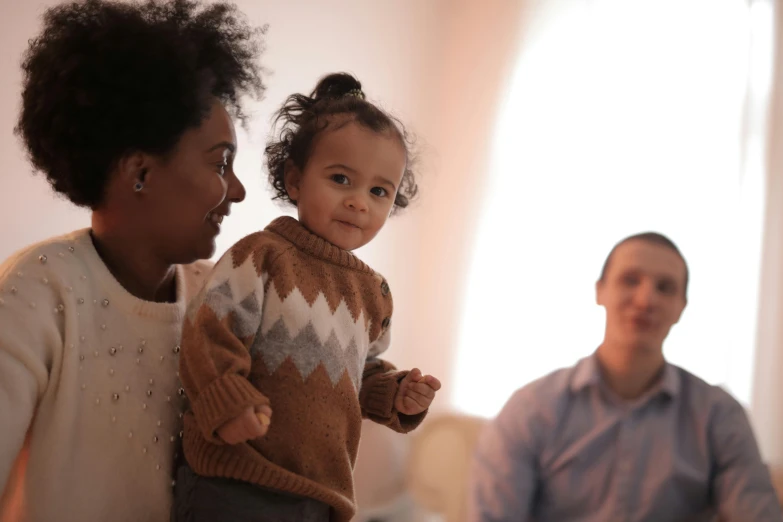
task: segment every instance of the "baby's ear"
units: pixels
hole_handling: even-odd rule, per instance
[[[299,197],[299,187],[302,175],[301,171],[297,168],[292,160],[288,159],[285,164],[284,179],[285,188],[289,198],[291,201],[296,202]]]

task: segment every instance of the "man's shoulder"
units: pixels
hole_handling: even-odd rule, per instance
[[[674,370],[680,381],[680,385],[684,400],[694,407],[699,409],[728,408],[742,407],[739,401],[728,391],[723,386],[710,383],[698,376],[683,368],[676,365],[670,365]]]
[[[720,385],[712,384],[680,367],[674,366],[680,381],[680,406],[687,414],[689,418],[696,420],[701,427],[711,434],[715,430],[726,430],[728,424],[745,423],[749,422],[748,414],[744,405],[733,396],[731,392]]]
[[[512,410],[517,414],[530,418],[536,417],[545,411],[549,417],[552,412],[560,411],[563,402],[568,400],[571,394],[571,385],[579,365],[569,367],[559,368],[519,388],[513,393],[504,406],[504,410]]]
[[[536,379],[524,386],[518,389],[516,393],[523,397],[527,395],[534,395],[543,398],[558,396],[568,392],[574,374],[578,366],[571,367],[565,367],[554,370],[547,374]]]

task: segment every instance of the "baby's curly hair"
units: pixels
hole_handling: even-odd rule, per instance
[[[44,173],[53,188],[79,206],[94,208],[101,203],[111,170],[124,154],[135,151],[163,155],[171,151],[186,130],[200,125],[207,115],[215,98],[224,103],[233,117],[245,122],[240,100],[245,94],[261,98],[265,88],[258,59],[263,49],[264,28],[252,28],[231,3],[203,4],[189,0],[151,0],[133,4],[102,0],[87,0],[59,5],[45,11],[43,31],[30,44],[23,61],[23,81],[22,108],[15,131],[21,138],[35,169]]]
[[[405,149],[407,159],[406,168],[394,202],[394,211],[406,208],[418,194],[418,186],[413,168],[412,148],[413,141],[400,121],[365,99],[361,84],[355,77],[346,73],[333,73],[322,78],[310,95],[292,94],[275,114],[275,125],[283,121],[278,138],[267,144],[265,153],[270,182],[275,194],[274,198],[297,206],[287,193],[285,186],[286,161],[291,160],[299,170],[303,170],[312,152],[314,139],[331,125],[341,125],[346,122],[337,122],[329,118],[336,115],[349,115],[351,120],[377,133],[392,132],[397,136]]]

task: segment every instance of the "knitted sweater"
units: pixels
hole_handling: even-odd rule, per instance
[[[394,410],[394,399],[401,379],[406,375],[378,357],[389,346],[392,299],[386,281],[353,255],[310,233],[294,218],[281,217],[262,230],[239,241],[217,263],[201,294],[193,302],[184,326],[181,376],[193,409],[185,417],[184,453],[191,467],[200,475],[232,478],[322,501],[333,507],[333,520],[349,521],[355,512],[352,473],[357,453],[363,416],[403,433],[417,427],[426,413],[408,417]],[[266,436],[238,445],[227,445],[215,434],[218,428],[250,406],[270,405],[274,413]]]
[[[178,392],[177,365],[181,327],[189,297],[195,295],[210,266],[206,263],[176,268],[177,303],[144,302],[128,293],[113,277],[94,248],[87,229],[34,245],[9,258],[0,268],[0,494],[0,520],[41,522],[168,521],[170,515],[173,458],[179,442],[184,401]]]

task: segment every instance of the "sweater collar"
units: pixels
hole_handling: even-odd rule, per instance
[[[86,273],[81,277],[85,280],[90,279],[98,283],[105,293],[102,303],[103,307],[112,307],[121,310],[126,314],[135,315],[171,322],[180,322],[184,316],[187,300],[191,297],[187,295],[184,268],[178,264],[175,268],[176,272],[176,292],[177,301],[173,303],[162,303],[143,300],[129,293],[114,276],[108,268],[98,253],[92,241],[90,229],[83,229],[70,235],[72,251],[82,259],[86,266]]]
[[[372,269],[353,254],[334,245],[311,232],[295,218],[288,216],[282,216],[272,221],[265,229],[279,235],[294,245],[301,251],[312,256],[337,265],[367,273],[374,274]]]

